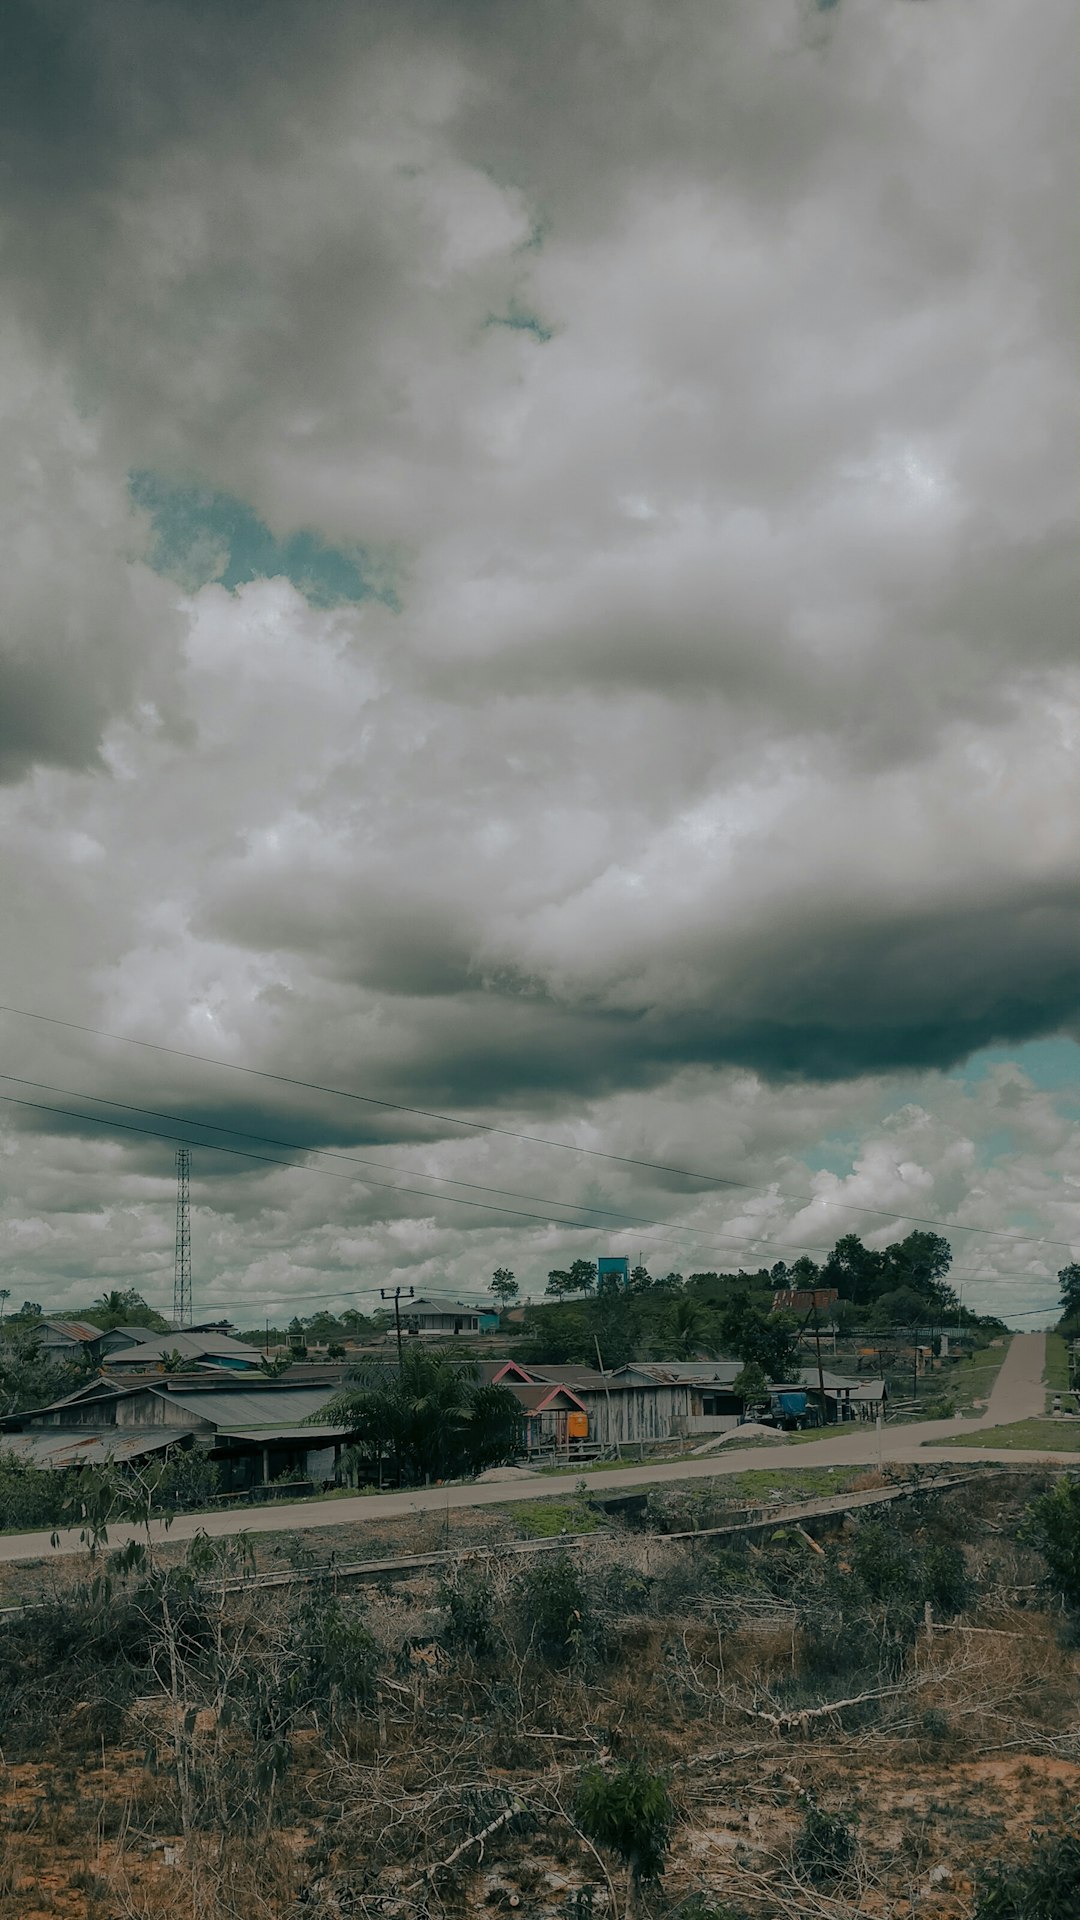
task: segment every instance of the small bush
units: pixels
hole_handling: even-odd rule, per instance
[[[359,1613],[335,1598],[326,1605],[310,1604],[301,1609],[300,1622],[306,1645],[308,1683],[314,1698],[329,1696],[340,1703],[366,1709],[374,1704],[378,1667],[378,1647]]]
[[[971,1596],[971,1584],[962,1550],[953,1545],[935,1545],[928,1548],[922,1556],[919,1585],[925,1598],[929,1599],[938,1613],[952,1616],[962,1611]]]
[[[1049,1584],[1060,1593],[1069,1607],[1080,1607],[1080,1480],[1062,1477],[1052,1489],[1028,1507],[1021,1533],[1022,1539],[1040,1552],[1047,1564]]]
[[[935,1420],[953,1418],[956,1412],[956,1402],[948,1393],[943,1393],[924,1400],[921,1407],[921,1413],[922,1417]]]
[[[797,1866],[813,1881],[825,1881],[838,1877],[849,1865],[856,1849],[852,1825],[839,1815],[831,1814],[813,1801],[808,1801],[806,1813],[795,1846]]]
[[[862,1524],[856,1535],[852,1560],[853,1572],[870,1596],[877,1600],[888,1601],[913,1595],[913,1558],[910,1544],[878,1521]]]
[[[1033,1837],[1033,1845],[1027,1859],[1019,1864],[998,1866],[979,1890],[973,1920],[1080,1920],[1080,1833],[1069,1832],[1049,1837]]]
[[[674,1816],[674,1811],[665,1780],[635,1760],[609,1774],[594,1766],[582,1777],[575,1802],[575,1815],[584,1833],[596,1844],[614,1853],[629,1867],[635,1882],[654,1880],[663,1874]]]
[[[545,1658],[557,1662],[565,1662],[600,1650],[603,1642],[602,1632],[579,1569],[572,1556],[564,1550],[541,1555],[520,1577],[516,1585],[516,1602],[526,1634]]]
[[[449,1646],[478,1658],[488,1657],[494,1650],[496,1643],[495,1620],[495,1598],[490,1578],[477,1569],[467,1566],[452,1569],[440,1589],[439,1599],[446,1613],[444,1637]]]

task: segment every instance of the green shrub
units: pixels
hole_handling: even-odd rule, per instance
[[[58,1525],[73,1485],[77,1478],[74,1473],[40,1468],[9,1451],[0,1454],[0,1529],[8,1530],[31,1529]]]
[[[597,1845],[615,1853],[629,1868],[635,1883],[659,1878],[663,1873],[675,1814],[665,1780],[635,1760],[609,1774],[594,1766],[583,1775],[575,1800],[575,1814],[582,1831]]]
[[[1021,1537],[1040,1552],[1047,1563],[1049,1584],[1060,1593],[1069,1607],[1080,1607],[1080,1480],[1063,1476],[1050,1491],[1031,1503],[1026,1512]]]
[[[1080,1836],[1074,1831],[1047,1837],[1033,1836],[1033,1844],[1027,1859],[1019,1864],[999,1865],[979,1888],[973,1920],[1080,1920]]]
[[[309,1590],[297,1612],[296,1644],[303,1670],[305,1704],[316,1706],[323,1702],[366,1709],[374,1705],[378,1670],[378,1648],[356,1605],[350,1606],[335,1597],[327,1599],[317,1587]]]
[[[446,1613],[445,1639],[449,1646],[480,1658],[486,1657],[494,1651],[496,1643],[494,1594],[490,1580],[482,1571],[466,1566],[451,1569],[442,1585],[439,1596]]]
[[[220,1486],[220,1468],[201,1451],[183,1449],[173,1451],[163,1465],[153,1494],[154,1506],[165,1510],[187,1511],[206,1507],[211,1503]]]
[[[910,1543],[877,1521],[861,1525],[856,1535],[852,1557],[852,1566],[855,1576],[874,1599],[888,1601],[913,1595],[913,1557]]]
[[[526,1634],[545,1658],[557,1662],[565,1662],[600,1650],[604,1639],[594,1609],[587,1594],[580,1570],[569,1551],[540,1554],[516,1582],[515,1598]]]
[[[955,1400],[948,1393],[942,1393],[928,1397],[922,1402],[920,1412],[923,1419],[942,1420],[954,1417],[957,1410]]]
[[[811,1881],[825,1881],[838,1877],[849,1865],[855,1850],[853,1827],[839,1815],[832,1814],[808,1799],[806,1812],[795,1846],[796,1863]]]
[[[924,1598],[929,1599],[937,1613],[952,1616],[961,1612],[971,1596],[972,1586],[962,1549],[953,1545],[942,1544],[929,1546],[921,1557],[919,1585]]]

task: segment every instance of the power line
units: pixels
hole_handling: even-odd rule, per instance
[[[472,1120],[277,1073],[133,1037],[0,1003],[0,1013],[53,1025],[68,1030],[269,1081],[406,1114],[614,1163],[701,1181],[747,1191],[754,1183],[725,1176],[613,1153],[568,1142],[554,1140],[476,1120]],[[878,1219],[1040,1245],[1053,1246],[1071,1251],[1076,1242],[1031,1235],[1012,1229],[991,1229],[923,1216],[911,1216],[889,1207],[871,1207],[811,1192],[805,1201]],[[323,1151],[305,1147],[301,1151]]]
[[[47,1023],[92,1036],[299,1088],[465,1128],[520,1140],[554,1149],[596,1157],[630,1166],[702,1180],[714,1184],[745,1188],[751,1183],[717,1175],[695,1172],[571,1143],[552,1140],[476,1120],[466,1119],[389,1100],[215,1058],[130,1036],[126,1036],[0,1003],[0,1012]]]
[[[163,1112],[1,1073],[0,1080],[62,1094],[69,1098],[90,1101],[192,1129],[203,1128],[305,1154],[323,1154],[352,1164],[385,1166],[382,1162],[369,1163],[362,1157],[258,1135],[214,1123]],[[563,1227],[580,1226],[583,1231],[599,1232],[597,1227],[588,1222],[580,1223],[486,1202],[471,1201],[452,1194],[437,1194],[399,1183],[374,1180],[365,1172],[358,1177],[363,1185],[491,1212]],[[660,1230],[647,1238],[670,1240],[674,1234],[689,1235],[693,1247],[717,1254],[725,1251],[719,1242],[710,1242],[694,1229],[599,1208],[569,1200],[550,1200],[540,1196],[516,1196],[535,1200],[537,1205],[559,1207],[569,1212],[601,1213],[617,1221],[623,1220],[632,1225],[646,1225]],[[9,1096],[0,1096],[0,1102],[134,1133],[146,1137],[186,1142],[189,1136],[166,1133],[158,1129],[135,1126],[113,1118]],[[200,1142],[207,1149],[294,1171],[313,1173],[349,1181],[351,1176],[327,1168],[279,1158],[210,1141]],[[768,1246],[790,1252],[821,1253],[818,1245],[778,1240],[767,1234],[743,1235],[715,1228],[721,1241],[757,1247]],[[988,1276],[972,1270],[954,1269],[955,1278],[976,1279],[987,1278],[1029,1280],[1038,1276],[997,1274]],[[416,1177],[439,1181],[449,1177],[408,1170]],[[508,1190],[480,1189],[505,1194]],[[450,1180],[451,1184],[474,1185]]]
[[[194,1119],[117,1100],[1,1072],[0,1081],[80,1099],[184,1126],[196,1127],[281,1148],[287,1151],[332,1158],[353,1165],[398,1173],[507,1198],[526,1199],[543,1206],[556,1206],[602,1215],[634,1225],[653,1226],[684,1233],[693,1233],[694,1229],[629,1213],[624,1209],[602,1208],[588,1203],[537,1196],[412,1167],[403,1167],[355,1153],[259,1134],[250,1129],[238,1129],[201,1118]],[[724,1237],[756,1243],[759,1236],[728,1235]],[[789,1243],[795,1250],[802,1243]],[[432,1194],[431,1198],[451,1197]]]

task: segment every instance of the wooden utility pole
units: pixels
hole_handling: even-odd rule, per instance
[[[380,1289],[380,1296],[383,1300],[392,1299],[394,1308],[396,1338],[399,1374],[403,1372],[403,1359],[402,1334],[399,1303],[403,1292],[410,1298],[414,1296],[414,1288],[403,1289],[399,1286],[392,1290]]]
[[[820,1333],[816,1298],[812,1311],[817,1364],[820,1406],[822,1426],[826,1425],[826,1408],[820,1342]]]

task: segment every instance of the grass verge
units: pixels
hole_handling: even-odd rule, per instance
[[[1080,1422],[1030,1419],[1007,1425],[965,1434],[950,1435],[947,1444],[953,1446],[988,1447],[1004,1449],[1045,1450],[1049,1452],[1080,1452]]]

